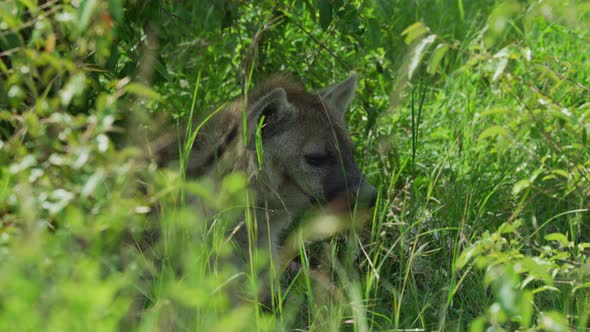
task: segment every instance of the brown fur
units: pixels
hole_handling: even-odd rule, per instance
[[[302,85],[277,76],[259,84],[247,98],[242,97],[229,104],[217,114],[212,117],[198,133],[187,164],[187,177],[213,176],[218,179],[237,170],[247,173],[249,186],[255,197],[252,214],[257,223],[256,246],[270,251],[275,258],[279,255],[279,238],[292,222],[304,212],[314,206],[326,206],[336,212],[347,212],[359,201],[370,207],[376,198],[376,191],[362,176],[354,159],[352,142],[346,129],[344,113],[354,94],[357,79],[355,74],[344,81],[319,91],[306,91]],[[263,165],[259,168],[254,142],[256,128],[262,115],[267,117],[262,131]],[[244,252],[248,252],[248,234],[244,228],[231,234]],[[244,110],[248,119],[247,128],[243,128]],[[247,142],[243,142],[245,130]]]

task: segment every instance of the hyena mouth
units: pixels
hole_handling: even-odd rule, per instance
[[[310,196],[309,199],[310,204],[318,208],[323,209],[327,212],[333,214],[341,214],[349,212],[354,208],[354,198],[352,202],[349,196],[346,192],[342,193],[334,196],[329,199],[325,198],[324,199],[315,197],[316,196]]]
[[[350,211],[354,208],[354,202],[351,203],[350,196],[346,193],[342,193],[342,194],[333,199],[326,204],[327,210],[331,213],[339,214],[346,213]]]
[[[376,188],[369,183],[363,175],[357,175],[358,171],[352,170],[350,178],[342,178],[342,175],[333,177],[331,176],[325,178],[323,182],[325,205],[328,211],[337,214],[351,212],[357,209],[369,209],[375,206],[378,194]]]
[[[351,212],[356,208],[365,209],[369,209],[375,206],[377,196],[377,192],[375,188],[367,183],[366,185],[362,186],[358,189],[349,191],[346,191],[334,196],[326,205],[327,210],[332,213],[339,214]]]

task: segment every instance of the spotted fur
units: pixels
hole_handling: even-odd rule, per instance
[[[346,212],[354,207],[355,203],[368,207],[373,206],[377,195],[376,189],[368,183],[360,171],[354,157],[352,141],[346,129],[345,112],[354,95],[358,76],[354,74],[345,80],[321,90],[307,91],[301,85],[277,76],[261,83],[246,97],[239,98],[209,120],[199,132],[189,157],[186,171],[188,177],[214,176],[221,177],[235,171],[243,171],[248,175],[249,187],[255,195],[256,208],[252,211],[257,224],[258,245],[277,253],[281,234],[305,211],[315,206],[322,206],[338,213]],[[262,115],[266,118],[262,128],[263,166],[259,167],[256,152],[256,130]],[[246,231],[235,232],[235,239],[243,249],[247,244]],[[243,119],[246,110],[247,127],[244,136]]]

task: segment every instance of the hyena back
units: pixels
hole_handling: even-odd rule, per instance
[[[323,206],[336,213],[348,212],[356,206],[373,207],[378,192],[362,175],[354,158],[353,144],[346,129],[345,112],[354,95],[358,76],[354,74],[345,80],[321,90],[308,92],[300,85],[281,78],[273,78],[262,83],[246,98],[239,98],[210,119],[198,133],[186,167],[187,177],[222,176],[237,171],[244,171],[248,176],[250,190],[254,193],[257,207],[252,210],[257,224],[257,246],[270,250],[274,257],[278,252],[279,240],[282,232],[305,211],[315,206]],[[258,161],[256,149],[256,134],[262,116],[265,122],[261,126],[262,156],[262,166]],[[247,249],[247,231],[237,231],[235,238],[241,248]],[[246,128],[243,127],[244,110],[246,114]]]

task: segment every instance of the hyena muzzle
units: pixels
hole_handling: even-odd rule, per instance
[[[186,171],[188,177],[223,176],[236,171],[244,171],[249,179],[249,188],[255,195],[255,207],[251,210],[257,224],[257,245],[262,248],[269,249],[274,256],[278,255],[282,233],[304,212],[314,207],[323,207],[333,213],[349,213],[356,208],[370,208],[376,203],[377,191],[363,176],[354,158],[354,148],[345,124],[345,112],[354,95],[358,76],[353,74],[345,80],[323,89],[314,91],[307,91],[300,85],[285,79],[275,77],[260,84],[246,98],[241,97],[210,118],[197,135],[189,156]],[[240,247],[246,250],[248,243],[247,231],[239,231],[233,234]],[[244,111],[246,112],[246,128],[243,127]],[[262,155],[262,165],[259,164],[258,155]],[[258,130],[259,140],[256,144]]]

